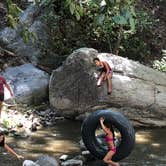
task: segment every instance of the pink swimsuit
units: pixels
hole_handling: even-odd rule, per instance
[[[111,138],[107,135],[106,134],[105,141],[107,142],[116,140],[113,138]],[[109,147],[111,148],[108,150],[114,151],[112,152],[116,153],[116,147]]]

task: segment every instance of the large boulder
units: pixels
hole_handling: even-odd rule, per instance
[[[49,75],[43,71],[41,70],[40,70],[31,64],[25,64],[20,66],[14,67],[10,67],[6,69],[3,73],[1,73],[6,79],[12,88],[13,89],[16,101],[20,103],[31,104],[39,104],[44,101],[48,100],[48,91]]]
[[[97,50],[86,48],[82,48],[73,52],[66,60],[63,65],[56,70],[53,71],[50,81],[49,88],[49,98],[51,105],[65,116],[70,117],[74,117],[78,115],[82,114],[86,112],[96,110],[102,108],[111,108],[115,110],[123,112],[127,116],[137,125],[150,126],[148,125],[161,126],[166,126],[166,75],[160,72],[156,71],[137,62],[132,61],[122,57],[110,54],[104,53],[98,53]],[[104,60],[111,59],[114,64],[114,72],[112,80],[113,84],[113,90],[111,95],[107,95],[107,89],[106,82],[104,82],[103,86],[99,88],[96,85],[96,80],[95,76],[97,71],[95,66],[93,63],[93,58],[97,56]]]

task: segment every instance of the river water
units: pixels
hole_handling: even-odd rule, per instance
[[[79,140],[81,139],[81,124],[80,122],[64,120],[59,122],[53,127],[44,128],[40,129],[36,132],[32,133],[31,137],[25,138],[15,138],[8,136],[6,138],[6,142],[18,152],[18,153],[24,155],[25,159],[36,160],[38,156],[43,154],[47,154],[57,158],[63,154],[67,154],[72,157],[80,154]],[[134,149],[130,156],[122,161],[120,162],[126,166],[166,166],[166,129],[140,129],[136,131],[136,144]],[[1,149],[0,156],[0,166],[21,166],[23,161],[19,161],[5,151]],[[87,166],[100,166],[102,165],[100,161],[93,161],[95,162],[90,162],[85,165]]]

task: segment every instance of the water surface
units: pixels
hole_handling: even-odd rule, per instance
[[[63,154],[68,154],[71,156],[80,155],[79,141],[81,138],[81,122],[72,121],[64,120],[66,121],[61,121],[57,123],[54,127],[43,128],[34,133],[28,138],[15,138],[7,136],[6,140],[8,144],[12,147],[20,154],[24,155],[26,159],[30,159],[36,161],[37,157],[43,154],[47,154],[57,158]],[[129,166],[166,166],[166,129],[147,129],[145,130],[141,129],[136,132],[136,144],[134,149],[130,156],[122,161],[120,162],[124,165]],[[0,166],[21,166],[23,161],[19,161],[12,156],[1,149],[0,158]],[[86,166],[100,166],[103,164],[99,161],[86,164]]]

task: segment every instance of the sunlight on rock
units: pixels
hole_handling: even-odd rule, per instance
[[[137,134],[136,132],[136,142],[139,143],[146,143],[151,142],[151,138],[150,133],[146,132],[147,133],[142,132],[138,132]]]
[[[158,143],[152,143],[151,145],[154,147],[160,148],[162,146]]]
[[[122,83],[130,82],[131,80],[131,78],[126,76],[123,76],[123,77],[119,75],[114,74],[114,77],[118,78]]]

